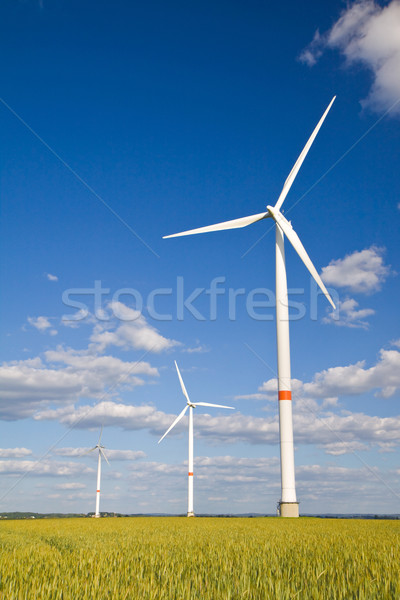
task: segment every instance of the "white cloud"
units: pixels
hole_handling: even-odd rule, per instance
[[[0,473],[13,475],[18,474],[23,474],[27,471],[30,475],[40,476],[38,475],[59,476],[67,476],[85,474],[94,472],[94,469],[90,468],[78,463],[70,462],[56,462],[48,460],[38,461],[31,461],[25,460],[19,461],[13,460],[5,461],[0,459]]]
[[[365,368],[365,361],[361,361],[351,365],[343,367],[333,367],[316,374],[312,382],[304,384],[304,395],[315,398],[319,398],[340,396],[347,395],[359,395],[373,390],[377,390],[377,395],[387,398],[394,395],[400,388],[400,353],[396,350],[384,350],[382,349],[379,354],[379,359],[376,365],[369,368]]]
[[[145,350],[149,352],[159,352],[174,347],[178,342],[165,338],[139,313],[120,303],[114,303],[113,310],[118,317],[124,320],[122,324],[114,318],[108,322],[95,325],[91,338],[92,342],[86,350],[76,350],[59,346],[44,353],[43,360],[39,357],[22,361],[13,361],[0,365],[0,418],[10,420],[32,416],[38,409],[53,403],[70,404],[82,398],[107,399],[122,389],[129,389],[146,384],[146,378],[158,377],[158,370],[143,360],[128,362],[109,355],[101,355],[108,345]],[[28,322],[41,331],[48,331],[52,336],[58,332],[52,328],[49,318],[41,316],[36,318],[29,317]],[[88,322],[94,323],[94,319],[90,314]]]
[[[324,282],[328,285],[345,288],[355,293],[372,293],[379,290],[387,277],[390,273],[390,267],[384,264],[383,257],[384,249],[374,246],[360,251],[356,251],[342,259],[333,260],[325,267],[322,270],[321,276]]]
[[[328,412],[313,399],[299,399],[294,402],[294,428],[296,444],[316,444],[330,454],[338,455],[363,449],[369,445],[375,445],[387,451],[387,444],[399,444],[400,416],[383,418],[357,413],[335,414]],[[66,425],[84,428],[98,427],[105,419],[110,426],[118,426],[125,430],[134,430],[147,429],[156,436],[160,436],[173,421],[175,415],[168,415],[148,406],[131,406],[113,402],[105,402],[93,407],[68,407],[61,409],[41,411],[35,418],[39,420],[57,420]],[[212,416],[201,414],[196,415],[196,429],[195,434],[197,438],[207,439],[210,444],[225,443],[233,444],[241,442],[257,445],[278,445],[279,422],[277,413],[269,417],[255,417],[237,413],[230,416]],[[185,417],[178,426],[171,432],[170,436],[175,436],[187,431],[187,422]],[[73,456],[84,449],[71,449]]]
[[[324,449],[325,453],[334,456],[338,456],[354,452],[358,452],[363,451],[368,449],[368,445],[357,441],[348,442],[338,441],[325,444]]]
[[[171,423],[175,417],[159,411],[154,407],[149,405],[135,406],[124,404],[120,402],[107,401],[103,401],[93,406],[86,405],[76,408],[72,405],[57,409],[45,409],[40,411],[34,418],[37,420],[57,420],[64,424],[71,426],[72,425],[83,428],[101,427],[105,421],[110,426],[118,426],[126,430],[133,430],[148,429],[153,433],[157,435],[161,434]]]
[[[259,400],[276,401],[277,397],[278,387],[278,382],[276,378],[273,378],[264,382],[259,387],[257,393],[235,396],[234,399],[237,400]],[[290,380],[293,393],[297,392],[301,393],[303,384],[300,380],[294,378]]]
[[[325,317],[323,318],[323,322],[329,324],[333,324],[337,326],[342,326],[352,328],[357,328],[368,329],[369,325],[368,321],[364,319],[375,314],[374,309],[357,309],[359,305],[357,301],[351,298],[347,298],[343,301],[339,300],[338,305],[336,310],[331,312]]]
[[[55,489],[66,490],[70,490],[85,489],[87,485],[77,482],[68,482],[70,483],[65,483],[54,485]]]
[[[26,448],[22,447],[17,447],[15,448],[11,448],[1,449],[0,447],[0,457],[3,458],[19,458],[31,455],[32,451]]]
[[[57,448],[53,450],[53,454],[60,456],[77,458],[81,458],[84,454],[89,452],[92,448],[86,447],[80,447],[74,448],[70,447],[67,447],[63,448]],[[96,453],[96,457],[97,459],[97,455]]]
[[[207,500],[214,502],[224,502],[228,500],[228,497],[224,496],[218,497],[211,496],[207,498],[209,499]]]
[[[365,368],[365,360],[346,366],[331,367],[315,374],[311,382],[303,382],[296,379],[292,380],[293,397],[300,401],[313,399],[324,400],[325,407],[335,406],[337,397],[346,396],[358,396],[373,391],[377,396],[388,398],[400,390],[400,352],[396,350],[388,350],[380,349],[379,358],[376,364],[369,368]],[[268,400],[275,400],[277,393],[277,379],[273,378],[263,383],[258,389],[259,394],[253,394],[253,396],[261,395]]]
[[[0,416],[4,419],[24,418],[31,415],[41,404],[51,401],[64,401],[68,399],[77,399],[84,388],[84,383],[79,375],[59,370],[49,369],[44,366],[31,366],[29,361],[17,361],[13,363],[5,363],[0,368]]]
[[[242,513],[254,511],[262,511],[273,512],[280,494],[279,457],[245,458],[229,456],[200,456],[195,458],[194,471],[197,483],[196,488],[196,509],[202,513],[202,506],[209,506],[206,501],[225,502],[224,510],[228,513]],[[309,512],[355,512],[354,504],[359,512],[377,512],[376,507],[382,507],[382,498],[390,495],[382,480],[387,480],[396,489],[400,480],[397,473],[378,471],[361,466],[353,468],[332,464],[302,464],[296,466],[296,485],[303,512],[306,504]],[[131,470],[133,496],[136,490],[141,490],[146,495],[147,503],[137,502],[149,510],[149,505],[152,501],[148,486],[141,485],[149,479],[157,478],[159,489],[164,491],[162,502],[163,509],[167,502],[183,513],[186,506],[186,460],[173,466],[163,463],[134,463]],[[352,500],[349,507],[349,496]]]
[[[175,340],[171,340],[166,338],[159,333],[156,328],[149,324],[146,319],[140,312],[128,307],[120,302],[112,302],[109,306],[113,314],[122,324],[111,330],[109,329],[115,326],[115,321],[98,323],[95,327],[92,335],[90,339],[92,343],[91,347],[98,351],[102,352],[106,347],[111,345],[127,349],[131,348],[158,353],[172,348],[180,344]]]
[[[111,356],[94,356],[69,349],[65,350],[60,345],[57,350],[45,352],[44,356],[47,360],[47,365],[39,358],[5,363],[0,366],[0,418],[13,420],[33,415],[38,408],[53,402],[64,404],[74,402],[81,398],[102,398],[114,394],[121,388],[133,389],[134,387],[144,385],[145,381],[141,376],[156,377],[159,372],[145,361],[126,362]]]
[[[210,348],[204,345],[198,344],[197,346],[189,348],[188,348],[184,351],[190,354],[193,353],[206,353],[210,351]]]
[[[367,97],[362,101],[362,105],[376,111],[385,111],[400,99],[400,0],[393,0],[385,6],[381,6],[372,0],[359,0],[347,6],[330,30],[322,35],[317,31],[312,42],[300,55],[300,59],[310,66],[314,65],[327,48],[337,50],[345,56],[347,68],[358,63],[369,69],[373,77],[373,81]],[[400,115],[400,102],[393,110]]]
[[[271,400],[273,399],[263,393],[255,393],[251,394],[247,394],[234,396],[234,400],[257,400],[255,401],[262,400]]]
[[[65,365],[69,373],[78,372],[91,372],[98,378],[102,378],[110,383],[113,378],[125,375],[145,375],[155,377],[159,376],[158,370],[147,362],[141,361],[125,362],[118,358],[109,355],[99,356],[88,354],[84,351],[76,351],[70,348],[66,349],[62,346],[58,346],[56,350],[46,351],[44,354],[48,363],[60,363]]]
[[[96,323],[98,322],[95,316],[91,314],[87,308],[82,308],[72,315],[63,315],[61,319],[61,323],[63,326],[75,329],[82,325],[82,324],[86,325]]]
[[[58,276],[48,273],[46,275],[48,280],[51,281],[58,281]]]
[[[136,451],[132,450],[121,450],[109,449],[105,446],[104,450],[107,457],[110,461],[120,461],[118,460],[127,461],[132,461],[144,458],[146,457],[146,454],[140,450]],[[81,457],[92,449],[88,447],[78,448],[65,447],[67,448],[63,448],[55,449],[53,453],[60,456],[71,457]],[[93,456],[97,461],[98,454],[97,452],[93,452],[88,456]]]
[[[279,450],[277,445],[270,449],[268,457],[265,448],[261,450],[262,457],[247,457],[226,455],[218,456],[195,456],[194,471],[196,480],[195,509],[198,514],[209,512],[243,513],[254,512],[273,513],[280,494]],[[330,444],[330,453],[325,462],[321,456],[315,464],[302,464],[299,455],[296,464],[296,486],[303,513],[344,512],[394,512],[397,500],[393,501],[388,487],[397,490],[400,483],[400,470],[385,470],[361,465],[350,468],[341,464],[343,458],[336,453],[337,448]],[[172,464],[161,462],[164,457],[160,448],[161,461],[134,461],[127,464],[116,480],[111,477],[114,473],[114,469],[105,468],[102,492],[102,505],[105,510],[115,510],[119,512],[172,512],[184,514],[187,504],[187,460],[178,460]],[[85,512],[93,510],[95,474],[94,469],[89,477],[75,475],[42,480],[30,485],[30,508],[42,512],[44,504],[50,496],[58,501],[49,510],[62,510],[66,512]],[[22,491],[14,497],[16,510],[26,509],[22,503],[26,497],[26,491]],[[388,482],[389,486],[384,485],[382,480]],[[356,445],[348,441],[347,446]],[[153,487],[157,480],[157,489]]]
[[[110,449],[106,449],[107,457],[112,461],[134,461],[140,459],[147,457],[144,451],[138,450],[137,451],[133,450],[124,450]]]
[[[36,318],[32,317],[28,317],[28,321],[30,324],[41,332],[45,331],[49,328],[51,328],[51,324],[48,318],[43,316],[40,316]]]

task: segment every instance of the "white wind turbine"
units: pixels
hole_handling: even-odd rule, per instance
[[[284,246],[284,234],[290,242],[334,309],[334,304],[327,290],[290,222],[283,216],[280,209],[306,156],[336,97],[334,96],[321,118],[285,181],[282,191],[274,207],[268,205],[265,212],[209,226],[199,228],[163,237],[168,238],[214,231],[231,229],[244,227],[253,223],[270,217],[275,221],[276,239],[276,312],[277,343],[278,384],[281,472],[281,499],[279,503],[281,516],[297,517],[299,514],[295,488],[295,478],[293,436],[291,393],[290,353],[287,285]]]
[[[103,456],[107,463],[110,464],[104,452],[105,447],[100,444],[103,430],[102,426],[98,442],[95,447],[92,448],[87,452],[83,454],[86,455],[98,449],[98,458],[97,477],[96,498],[96,502],[95,517],[98,518],[100,517],[99,507],[100,503],[100,493],[101,471],[101,457]]]
[[[193,500],[193,409],[197,406],[215,407],[220,408],[234,409],[234,407],[227,406],[202,402],[192,403],[190,400],[178,367],[176,361],[174,361],[178,375],[182,391],[185,397],[187,402],[185,407],[160,439],[158,443],[160,443],[173,428],[184,416],[189,407],[189,437],[188,468],[188,508],[187,517],[194,517]]]

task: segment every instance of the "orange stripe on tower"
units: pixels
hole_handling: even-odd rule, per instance
[[[193,476],[193,472],[189,472],[188,475],[189,476]]]
[[[279,400],[292,400],[292,398],[291,391],[282,390],[281,392],[280,390],[278,394]]]
[[[97,492],[100,493],[100,490],[98,488]]]

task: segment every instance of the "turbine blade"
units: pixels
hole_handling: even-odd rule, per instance
[[[234,407],[227,406],[223,405],[214,404],[202,402],[197,402],[196,401],[195,406],[199,406],[216,407],[230,409],[234,409]]]
[[[185,407],[174,421],[172,424],[158,442],[159,444],[173,428],[183,417],[189,407],[188,403]]]
[[[110,464],[102,448],[99,448],[99,450],[101,454],[106,461],[109,466]]]
[[[336,97],[334,96],[321,118],[310,137],[292,169],[289,174],[284,184],[283,188],[276,204],[274,208],[279,210],[286,197],[303,162],[328,113]]]
[[[176,361],[174,361],[178,375],[182,391],[187,400],[188,403],[190,403],[190,401],[189,396],[180,373],[178,366]]]
[[[186,231],[179,233],[166,236],[163,236],[163,239],[208,232],[231,229],[237,228],[241,228],[263,219],[270,217],[268,212],[261,213],[245,217],[224,222],[191,230]]]
[[[299,238],[292,226],[287,220],[279,211],[275,212],[275,207],[271,213],[276,222],[282,230],[296,251],[306,267],[334,309],[336,308],[334,303],[326,288]]]
[[[102,424],[100,434],[98,442],[98,445],[100,445],[100,443],[103,431],[103,426]]]
[[[81,457],[87,455],[93,451],[97,449],[97,446],[94,447],[83,453],[78,456]]]

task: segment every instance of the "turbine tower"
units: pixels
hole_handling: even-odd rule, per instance
[[[185,397],[187,402],[185,407],[160,439],[158,443],[160,443],[166,436],[183,417],[188,409],[189,408],[189,436],[188,444],[189,448],[188,453],[188,508],[187,517],[194,517],[193,499],[193,409],[197,406],[216,407],[220,408],[235,409],[232,407],[201,402],[192,403],[190,400],[178,367],[176,362],[174,360],[182,391]]]
[[[334,96],[314,130],[285,181],[282,191],[274,207],[268,205],[266,212],[166,236],[164,238],[168,238],[229,229],[241,228],[270,217],[275,221],[276,239],[276,317],[277,339],[278,389],[280,446],[281,472],[281,498],[279,502],[280,515],[284,517],[298,517],[299,513],[295,487],[295,476],[292,415],[289,328],[287,286],[284,246],[284,236],[286,236],[318,285],[334,309],[336,308],[327,290],[300,240],[289,221],[283,216],[280,209],[307,154],[336,97]]]
[[[101,471],[101,457],[103,456],[107,463],[110,464],[104,452],[105,447],[100,444],[103,430],[102,426],[98,442],[95,447],[91,448],[88,452],[84,453],[84,455],[96,450],[98,450],[98,458],[97,477],[96,498],[96,502],[95,517],[98,518],[100,517],[99,507],[100,505],[100,493]]]

